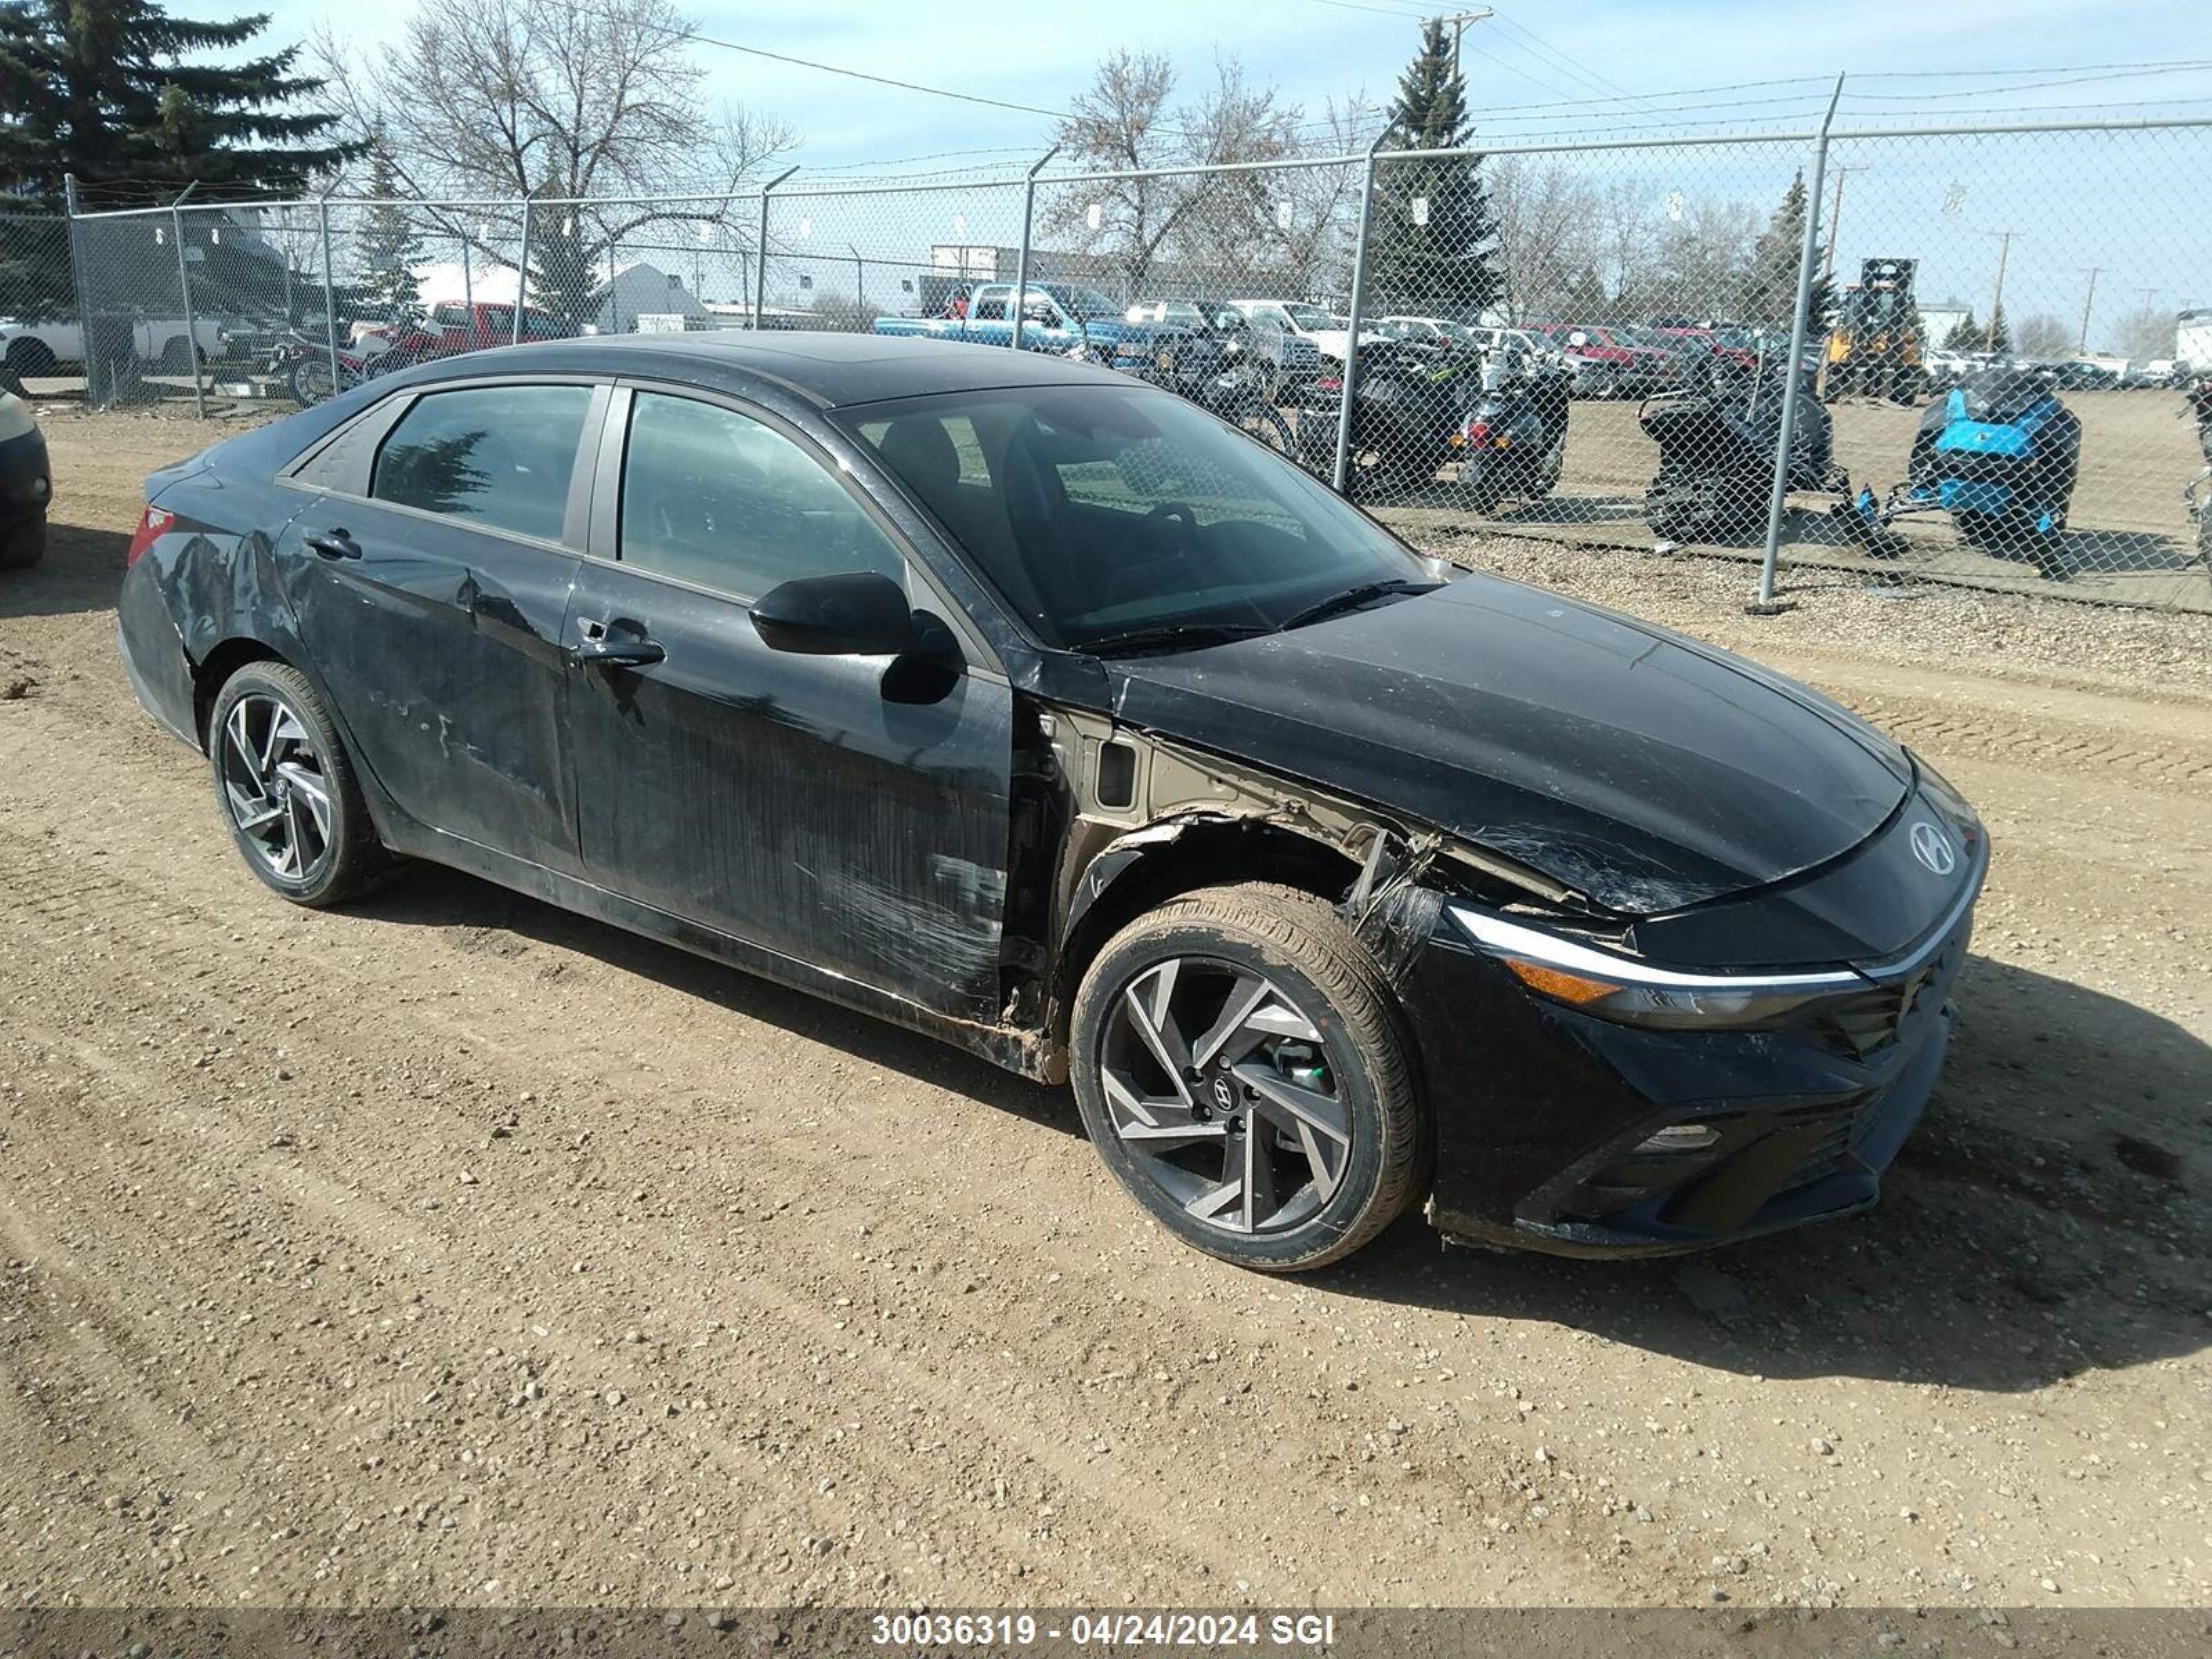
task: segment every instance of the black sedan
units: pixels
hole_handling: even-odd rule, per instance
[[[1074,1091],[1105,1165],[1156,1218],[1191,1243],[1239,1263],[1283,1271],[1342,1258],[1415,1203],[1449,1236],[1575,1252],[1683,1249],[1864,1206],[1936,1083],[1987,842],[1969,806],[1896,744],[1815,694],[1717,650],[1537,590],[1426,562],[1296,467],[1183,399],[1116,374],[1035,354],[869,337],[779,335],[755,341],[638,337],[521,346],[415,368],[154,474],[120,603],[125,663],[145,708],[210,757],[217,803],[250,869],[287,899],[321,906],[361,895],[408,858],[436,860],[914,1027]]]

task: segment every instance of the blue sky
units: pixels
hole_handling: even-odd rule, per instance
[[[1463,61],[1476,111],[1599,97],[1617,86],[1638,93],[1849,70],[1985,70],[2212,58],[2212,9],[2188,0],[1500,0],[1498,19],[1470,27]],[[1123,43],[1168,52],[1194,84],[1217,52],[1231,52],[1317,118],[1327,98],[1359,88],[1386,100],[1413,48],[1422,5],[1408,0],[1118,0],[1105,4],[927,5],[913,0],[726,0],[693,9],[704,31],[728,40],[1009,101],[1057,108],[1082,87],[1099,55]],[[771,108],[805,132],[809,164],[821,167],[973,148],[1037,147],[1042,118],[882,88],[702,47],[714,94]],[[364,44],[398,33],[410,9],[403,0],[365,10],[317,0],[270,0],[275,37],[295,36],[325,21]],[[2005,96],[2005,104],[2212,94],[2212,77],[2123,78]],[[1898,94],[1934,94],[1966,83],[1928,80],[1869,82],[1862,112],[1899,107]],[[1746,108],[1745,113],[1781,113],[1813,101],[1812,88],[1774,88],[1743,95],[1790,100]],[[1515,107],[1498,132],[1553,129],[1557,120]]]
[[[1843,122],[2055,117],[2089,104],[2130,106],[2117,112],[2212,114],[2212,9],[2196,0],[1499,0],[1497,18],[1468,29],[1463,63],[1480,133],[1495,144],[1573,131],[1673,133],[1690,124],[1780,131],[1809,125],[1838,70],[1849,70]],[[1923,302],[1954,296],[1986,309],[2002,229],[2013,229],[2005,306],[2014,320],[2040,310],[2076,324],[2096,266],[2098,332],[2129,309],[2212,304],[2212,270],[2200,209],[2212,165],[2212,130],[2196,133],[1875,143],[1838,150],[1847,173],[1838,275],[1869,256],[1920,258]],[[1194,90],[1224,52],[1316,119],[1328,98],[1361,90],[1384,103],[1417,40],[1417,0],[1115,0],[1088,5],[920,4],[912,0],[724,0],[695,9],[702,31],[728,40],[1018,104],[1060,109],[1086,83],[1099,57],[1123,44],[1168,52]],[[1050,120],[782,65],[702,45],[709,96],[771,110],[802,133],[803,182],[846,173],[981,167],[1015,173],[1049,143]],[[1577,162],[1596,180],[1627,179],[1653,204],[1680,198],[1745,201],[1765,214],[1803,155],[1795,149],[1611,155]],[[398,34],[410,10],[405,0],[365,10],[313,0],[270,0],[276,42],[327,22],[362,47]],[[1012,240],[1011,227],[988,228],[1018,197],[979,202],[956,234],[950,198],[917,205],[949,218],[928,240]],[[860,234],[826,204],[817,234],[825,248]],[[2097,66],[2192,64],[2169,74]],[[1772,82],[1738,92],[1684,90]]]

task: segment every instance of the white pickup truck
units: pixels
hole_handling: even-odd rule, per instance
[[[29,324],[0,316],[0,389],[19,389],[24,380],[82,374],[85,357],[82,329],[74,319]],[[133,349],[137,362],[150,373],[190,374],[192,368],[185,321],[141,318],[131,323]],[[189,336],[204,360],[222,356],[222,330],[213,319],[196,319]]]

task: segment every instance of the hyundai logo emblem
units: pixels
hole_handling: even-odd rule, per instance
[[[1948,876],[1955,868],[1957,855],[1950,838],[1933,823],[1922,821],[1913,824],[1910,833],[1910,843],[1914,855],[1925,867],[1938,876]]]

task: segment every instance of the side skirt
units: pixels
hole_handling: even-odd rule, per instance
[[[961,1020],[821,967],[786,956],[471,841],[422,827],[380,802],[382,838],[397,853],[458,869],[569,911],[614,926],[951,1044],[1032,1080],[1058,1084],[1052,1051],[1043,1031]]]

